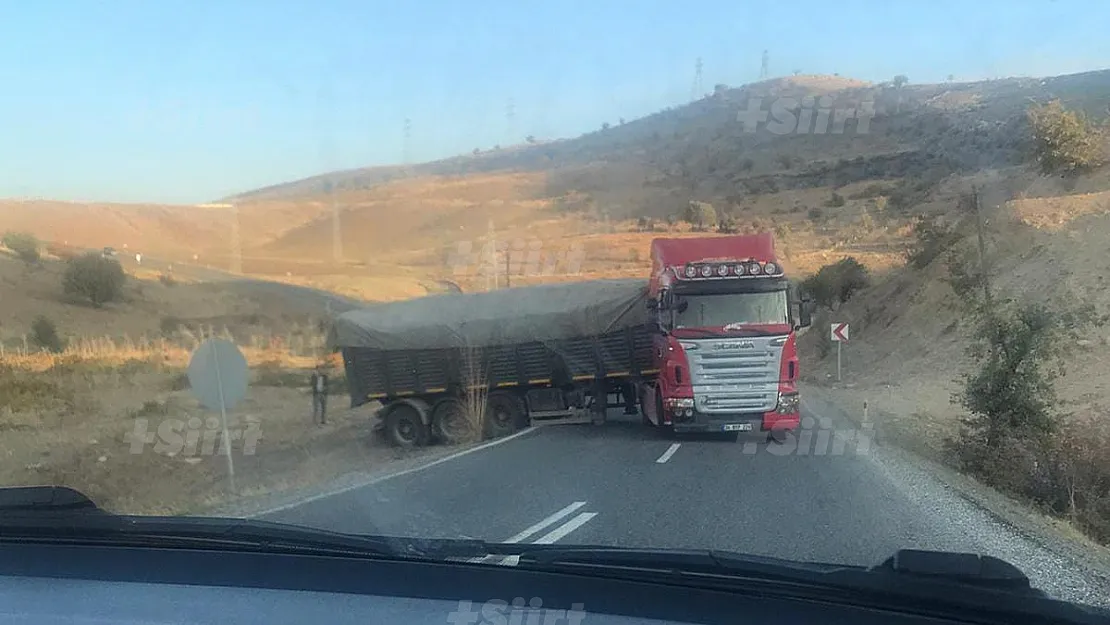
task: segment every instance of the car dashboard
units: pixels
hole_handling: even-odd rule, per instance
[[[451,625],[576,625],[588,623],[621,625],[632,622],[729,624],[744,623],[905,624],[953,622],[843,602],[802,598],[786,584],[757,583],[742,590],[703,589],[690,584],[653,582],[610,576],[539,570],[525,567],[458,562],[440,562],[359,556],[343,557],[235,550],[0,541],[0,613],[4,623],[174,624],[299,623],[445,623]]]

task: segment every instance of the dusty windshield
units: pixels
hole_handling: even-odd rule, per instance
[[[904,547],[983,553],[1011,561],[1051,594],[1097,603],[1110,602],[1110,419],[1108,244],[1110,238],[1109,4],[1041,1],[994,5],[883,2],[815,3],[787,11],[769,4],[490,4],[337,2],[120,4],[105,13],[83,3],[42,1],[7,10],[0,60],[0,464],[3,486],[66,484],[116,513],[246,516],[347,532],[535,544],[718,549],[797,560],[870,566]],[[722,325],[790,321],[786,335],[716,338]],[[662,323],[671,287],[687,302],[677,337]],[[791,285],[789,291],[702,295],[726,283]],[[685,341],[702,325],[713,340]]]
[[[732,324],[785,324],[789,322],[787,296],[785,291],[762,293],[742,293],[684,296],[679,299],[680,308],[675,317],[675,328],[726,326]]]

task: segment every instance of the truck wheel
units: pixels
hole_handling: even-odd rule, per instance
[[[504,392],[495,392],[488,395],[484,421],[486,438],[496,438],[509,435],[515,432],[518,426],[527,416],[523,402],[515,394]]]
[[[390,411],[385,420],[385,430],[390,441],[395,447],[408,448],[426,445],[428,437],[428,430],[425,426],[418,411],[410,405],[399,405]]]
[[[452,445],[460,444],[469,438],[472,430],[471,424],[466,413],[466,408],[461,400],[453,398],[447,398],[436,403],[431,412],[431,425],[433,435],[439,440]]]

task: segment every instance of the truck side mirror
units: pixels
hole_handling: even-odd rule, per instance
[[[660,298],[660,308],[667,310],[673,309],[674,303],[674,293],[669,289],[665,289],[661,291]]]
[[[803,299],[799,304],[799,320],[797,325],[798,329],[808,327],[812,324],[812,309],[813,311],[812,301],[808,299]]]

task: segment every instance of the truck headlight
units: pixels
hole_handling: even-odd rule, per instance
[[[796,393],[780,393],[778,397],[778,403],[775,411],[780,414],[794,414],[799,412],[800,406],[800,396]]]
[[[673,410],[677,409],[694,408],[694,400],[691,398],[668,398],[665,402],[665,406]]]

